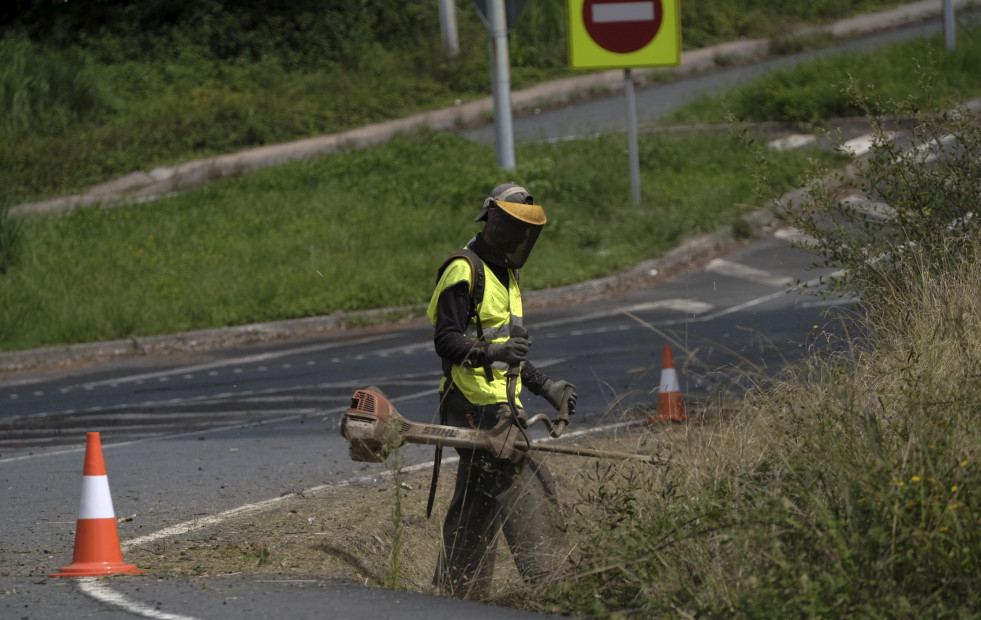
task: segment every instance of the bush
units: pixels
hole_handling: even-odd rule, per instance
[[[58,53],[32,42],[22,35],[13,34],[0,39],[0,109],[5,110],[0,127],[4,132],[29,130],[44,135],[49,135],[63,130],[74,123],[97,119],[109,108],[84,56],[74,53]]]
[[[973,260],[980,223],[977,211],[981,192],[981,161],[976,157],[981,147],[981,129],[973,115],[961,109],[937,113],[921,112],[904,101],[894,105],[895,114],[887,117],[872,112],[886,106],[860,95],[852,82],[849,91],[858,106],[866,111],[873,133],[874,144],[869,155],[855,163],[854,176],[845,192],[841,188],[845,181],[838,175],[838,183],[813,182],[802,210],[790,209],[789,218],[801,229],[815,238],[814,250],[827,265],[842,268],[846,275],[834,281],[834,289],[876,300],[883,290],[941,272],[944,263],[952,257]],[[911,127],[908,140],[893,140],[894,118],[904,118]]]

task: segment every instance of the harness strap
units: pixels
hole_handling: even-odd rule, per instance
[[[431,515],[436,493],[440,470],[442,455],[442,445],[436,445],[435,450],[434,462],[429,493],[426,510],[426,518],[428,519]],[[446,385],[446,390],[440,392],[439,409],[439,421],[440,425],[447,425],[447,415],[445,405],[445,398],[452,386],[451,382]]]

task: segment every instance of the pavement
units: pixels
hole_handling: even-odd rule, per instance
[[[213,181],[288,163],[385,143],[399,134],[423,129],[453,131],[488,123],[493,114],[493,98],[488,97],[450,107],[337,133],[186,162],[175,166],[135,172],[95,186],[79,194],[16,206],[12,212],[43,214],[61,213],[92,204],[107,205],[146,202],[192,189]],[[233,345],[290,338],[342,329],[355,317],[359,322],[401,313],[409,317],[418,311],[408,306],[352,314],[340,312],[318,317],[121,340],[0,353],[0,374],[185,350],[201,350]],[[685,249],[637,266],[626,272],[572,287],[527,293],[528,305],[574,297],[580,299],[625,287],[656,270],[663,273],[692,260],[692,256],[705,256],[720,250],[727,240],[711,235],[686,242]],[[676,79],[760,60],[768,56],[768,39],[745,39],[682,53],[679,67],[632,70],[638,88],[668,79]],[[613,94],[623,89],[623,70],[615,69],[557,80],[512,92],[512,112],[517,116],[603,94]],[[816,29],[842,39],[886,30],[936,17],[943,12],[941,0],[922,0],[893,9],[847,19]],[[977,6],[977,0],[952,0],[955,9]]]

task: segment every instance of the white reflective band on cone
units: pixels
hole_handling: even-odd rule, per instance
[[[107,476],[83,476],[81,498],[78,515],[78,519],[92,519],[115,518]]]
[[[680,391],[679,385],[675,369],[673,368],[667,368],[662,370],[661,375],[661,383],[660,388],[661,392],[669,392]]]

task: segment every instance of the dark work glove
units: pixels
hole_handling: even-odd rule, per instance
[[[530,349],[531,343],[530,339],[519,337],[513,337],[502,343],[490,343],[487,350],[487,356],[490,361],[495,362],[504,362],[508,364],[517,364],[523,362]]]
[[[572,389],[568,397],[569,409],[570,415],[575,413],[575,407],[577,400],[577,393],[574,385],[564,380],[556,381],[549,379],[543,387],[541,395],[557,410],[561,408],[563,395],[567,387]]]

